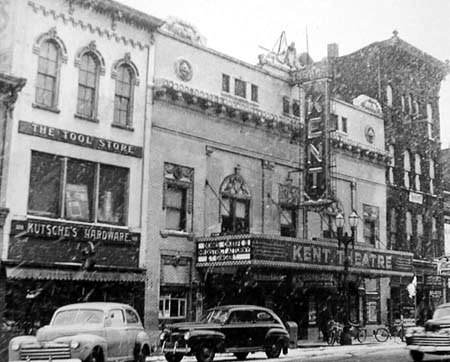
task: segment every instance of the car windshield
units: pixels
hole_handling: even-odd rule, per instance
[[[436,309],[436,310],[433,315],[433,319],[448,318],[450,319],[450,307],[442,307],[444,308],[440,308]]]
[[[218,309],[220,310],[211,310],[206,313],[201,319],[201,322],[206,323],[224,323],[227,319],[229,314],[228,310],[224,310]]]
[[[75,309],[73,310],[66,310],[58,312],[54,318],[52,325],[55,326],[71,325],[76,324],[99,324],[103,323],[104,313],[102,310],[84,309]]]

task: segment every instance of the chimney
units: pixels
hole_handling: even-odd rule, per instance
[[[337,43],[332,43],[327,45],[327,54],[328,58],[334,59],[335,58],[339,57],[339,48]]]

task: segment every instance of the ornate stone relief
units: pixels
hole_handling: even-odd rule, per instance
[[[235,172],[224,179],[220,188],[220,192],[221,194],[239,198],[251,198],[251,194],[249,189],[244,179],[240,173],[241,168],[239,164],[235,168]]]
[[[57,31],[56,27],[52,27],[49,31],[38,36],[33,46],[33,53],[37,55],[41,54],[40,53],[42,43],[46,41],[50,40],[54,41],[57,45],[60,51],[61,56],[61,60],[63,63],[67,63],[68,56],[67,55],[67,50],[65,45],[61,38],[57,35]]]
[[[279,202],[281,205],[290,206],[298,206],[300,203],[300,189],[299,187],[292,184],[293,180],[289,177],[288,177],[285,182],[284,184],[280,184],[279,187]]]
[[[124,64],[130,66],[134,74],[134,85],[138,86],[140,82],[139,77],[139,73],[138,69],[134,63],[131,59],[131,55],[130,52],[126,52],[123,58],[120,59],[115,62],[112,67],[111,76],[112,80],[117,78],[117,71],[120,66]]]
[[[76,56],[75,59],[75,67],[79,67],[82,56],[86,53],[93,53],[97,59],[99,63],[100,69],[100,75],[104,75],[105,73],[105,62],[103,57],[99,51],[97,49],[96,43],[94,40],[90,42],[88,46],[82,48],[78,51]]]
[[[189,61],[183,58],[179,58],[175,63],[175,72],[178,78],[186,82],[191,80],[193,76],[193,71],[192,66]]]

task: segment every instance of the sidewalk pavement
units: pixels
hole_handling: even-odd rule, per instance
[[[382,350],[387,348],[392,349],[401,349],[407,345],[398,338],[392,338],[385,342],[377,342],[374,337],[368,336],[367,340],[363,343],[353,340],[353,345],[338,345],[330,346],[324,342],[318,341],[304,341],[300,340],[296,349],[289,349],[289,353],[286,355],[281,354],[281,358],[286,361],[291,360],[298,360],[298,358],[304,359],[306,357],[310,358],[314,357],[332,355],[343,355],[351,353],[360,352],[364,351],[366,349],[371,351]],[[147,357],[146,362],[166,362],[165,357],[160,354]],[[214,361],[225,360],[236,360],[232,354],[217,354]],[[258,352],[251,355],[253,360],[256,359],[267,359],[267,358],[264,352]],[[194,356],[191,356],[183,358],[183,362],[195,362],[196,360]]]

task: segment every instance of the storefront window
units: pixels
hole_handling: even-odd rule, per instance
[[[28,203],[28,213],[32,215],[60,218],[71,220],[91,222],[98,222],[121,225],[125,225],[127,221],[128,183],[129,169],[100,164],[37,152],[32,152],[30,184]],[[98,178],[98,187],[95,186]],[[95,204],[98,199],[98,205]]]
[[[60,217],[60,188],[61,184],[63,159],[54,155],[39,153],[33,153],[30,174],[30,189],[28,201],[28,212],[33,215],[49,217]]]
[[[159,318],[186,318],[186,311],[187,299],[183,297],[175,297],[171,295],[165,295],[160,297],[159,304]]]

